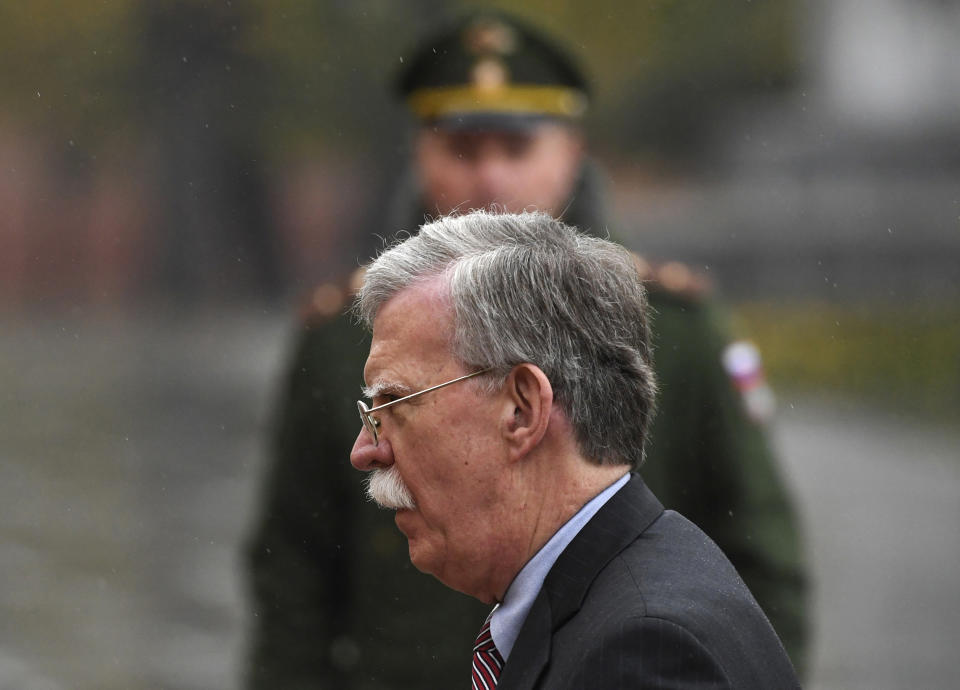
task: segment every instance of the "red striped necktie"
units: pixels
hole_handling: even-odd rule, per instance
[[[503,658],[495,646],[490,629],[490,619],[489,615],[476,640],[473,654],[472,667],[472,690],[491,690],[496,687],[504,662]]]

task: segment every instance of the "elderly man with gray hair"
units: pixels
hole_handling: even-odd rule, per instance
[[[364,375],[370,404],[358,402],[363,425],[351,453],[352,465],[369,473],[369,497],[396,513],[395,522],[407,539],[412,564],[449,586],[495,606],[477,638],[472,666],[473,688],[798,688],[792,666],[769,622],[725,556],[697,527],[675,512],[665,510],[634,472],[641,463],[655,396],[645,289],[628,252],[613,243],[584,235],[543,213],[512,215],[477,212],[424,224],[419,233],[383,252],[369,267],[354,307],[373,335]]]

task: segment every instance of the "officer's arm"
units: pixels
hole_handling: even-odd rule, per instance
[[[711,527],[710,535],[730,558],[767,615],[788,651],[801,678],[806,659],[806,584],[800,525],[771,446],[767,427],[772,410],[767,409],[762,371],[751,374],[749,346],[731,346],[725,321],[717,306],[707,305],[704,342],[709,355],[702,360],[706,366],[700,378],[705,388],[702,398],[702,425],[709,440],[704,445],[710,452],[712,469],[708,490],[714,495],[702,504],[713,508],[715,514],[703,521]]]

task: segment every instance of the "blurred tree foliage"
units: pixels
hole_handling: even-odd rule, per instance
[[[137,31],[133,24],[134,0],[113,0],[109,2],[57,2],[53,0],[38,0],[28,3],[8,2],[0,4],[0,99],[4,119],[31,126],[39,133],[51,134],[75,144],[92,146],[114,136],[131,121],[132,104],[125,91],[130,83],[130,66],[135,46]]]
[[[4,3],[0,9],[0,104],[6,117],[78,145],[96,148],[104,139],[137,132],[156,123],[144,109],[171,109],[187,101],[177,87],[202,82],[209,98],[221,98],[219,124],[256,139],[280,157],[316,149],[356,153],[380,151],[396,143],[403,118],[389,91],[389,80],[415,39],[428,27],[467,8],[503,7],[558,35],[582,58],[595,85],[596,106],[588,124],[593,141],[609,151],[696,155],[715,118],[740,95],[789,85],[797,60],[794,34],[796,0],[738,0],[722,3],[699,0],[527,0],[523,3],[420,0],[398,3],[387,0],[184,0],[155,4],[140,0],[83,0],[66,3],[36,0],[29,3]],[[196,40],[176,64],[170,61],[200,21],[213,22],[207,36],[220,51],[199,52]],[[163,4],[165,30],[145,25]],[[198,81],[197,70],[210,68],[210,75]]]

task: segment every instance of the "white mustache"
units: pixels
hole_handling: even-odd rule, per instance
[[[395,464],[386,469],[375,469],[368,474],[366,480],[366,492],[368,497],[382,508],[394,510],[408,509],[412,510],[416,508],[416,504],[412,495],[399,474]]]

